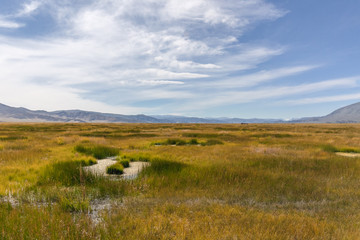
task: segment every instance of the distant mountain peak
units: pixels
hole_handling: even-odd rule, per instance
[[[321,117],[303,118],[290,121],[286,121],[279,119],[259,119],[255,118],[251,119],[233,118],[209,118],[189,117],[174,115],[160,115],[148,116],[143,114],[133,115],[127,115],[106,113],[78,110],[62,110],[50,112],[44,111],[42,110],[34,111],[24,108],[17,108],[8,106],[0,103],[0,122],[70,122],[93,123],[287,123],[285,122],[294,123],[360,123],[360,103],[352,104],[336,110],[325,116]]]

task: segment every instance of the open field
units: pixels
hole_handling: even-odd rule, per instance
[[[360,239],[360,158],[341,156],[336,152],[360,153],[360,125],[352,124],[313,125],[291,124],[208,125],[188,124],[0,124],[0,208],[0,239]],[[110,179],[81,171],[80,166],[117,153],[123,159],[150,161],[151,165],[144,170],[136,180],[128,181]]]

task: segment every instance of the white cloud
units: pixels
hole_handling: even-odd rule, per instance
[[[293,105],[298,105],[311,104],[320,103],[337,102],[341,101],[358,100],[360,99],[360,94],[356,93],[357,94],[346,94],[342,95],[326,96],[321,97],[305,98],[294,100],[290,100],[283,102],[285,103]]]
[[[16,22],[17,21],[13,21],[5,19],[0,16],[0,28],[4,28],[15,29],[20,28],[24,26],[24,24]]]
[[[16,13],[12,13],[5,15],[0,15],[0,28],[17,29],[22,28],[26,26],[26,24],[18,22],[18,18],[29,16],[39,8],[41,4],[39,1],[32,1],[30,2],[24,3],[21,9]]]
[[[41,5],[41,2],[39,1],[32,1],[30,2],[25,2],[22,6],[22,8],[19,12],[15,14],[15,17],[21,17],[28,16],[35,12]]]
[[[117,0],[71,1],[39,0],[29,1],[22,5],[17,13],[17,17],[35,16],[40,10],[52,15],[57,23],[57,31],[44,36],[24,39],[0,35],[0,78],[3,95],[2,99],[10,99],[19,106],[22,101],[27,107],[40,106],[45,109],[74,108],[88,109],[92,107],[114,110],[111,106],[103,103],[95,103],[100,100],[86,99],[92,95],[84,92],[88,85],[99,85],[109,90],[122,89],[121,100],[129,104],[146,100],[165,99],[185,99],[202,98],[204,94],[192,88],[198,79],[206,80],[212,78],[225,75],[232,71],[253,68],[272,57],[284,54],[285,48],[239,44],[239,37],[251,25],[261,21],[277,19],[287,13],[262,0],[245,1],[185,0]],[[274,79],[282,74],[270,72],[251,76],[253,84]],[[0,27],[17,28],[24,26],[13,21],[0,19]],[[225,79],[224,85],[239,84],[239,79]],[[24,89],[21,95],[4,94],[13,91],[18,87]],[[293,73],[282,73],[289,76],[309,69],[292,69]],[[218,96],[223,96],[217,85],[211,89]],[[96,99],[103,99],[94,90]],[[31,92],[39,93],[32,97]],[[126,109],[123,105],[117,109]],[[46,97],[53,97],[47,102]]]
[[[303,84],[291,86],[261,88],[257,90],[239,91],[228,91],[218,94],[205,97],[200,101],[184,108],[183,110],[196,109],[204,109],[217,106],[221,106],[230,104],[234,104],[247,103],[259,100],[268,99],[281,98],[289,96],[295,96],[301,94],[307,94],[315,92],[320,92],[325,90],[334,89],[345,88],[343,89],[356,87],[358,85],[358,81],[360,81],[360,77],[351,77],[349,78],[333,79],[319,82]]]
[[[278,69],[268,70],[269,71],[263,70],[253,74],[243,75],[219,81],[215,81],[207,85],[211,86],[217,86],[223,88],[227,88],[246,87],[255,86],[267,81],[278,79],[298,74],[309,71],[318,67],[318,65],[310,65],[306,66],[299,66],[282,68]]]
[[[114,106],[96,101],[79,97],[79,90],[70,88],[59,87],[55,88],[50,86],[38,86],[29,84],[17,83],[6,83],[6,85],[2,83],[2,87],[0,89],[0,102],[8,105],[15,106],[24,107],[37,110],[49,110],[78,109],[92,111],[96,111],[113,113],[136,114],[147,111],[150,109],[123,106]]]

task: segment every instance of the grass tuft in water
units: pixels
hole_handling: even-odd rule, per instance
[[[116,163],[112,165],[107,168],[107,174],[110,174],[119,175],[123,174],[124,167],[121,163],[117,162],[119,163]]]

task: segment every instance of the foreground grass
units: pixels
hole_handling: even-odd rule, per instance
[[[359,125],[251,125],[176,125],[134,124],[126,125],[106,124],[1,124],[0,132],[0,194],[5,195],[12,191],[16,198],[16,204],[0,203],[0,239],[199,239],[359,239],[360,232],[360,158],[347,158],[335,155],[336,151],[356,151],[359,147],[360,137],[357,133],[360,129]],[[80,171],[82,166],[94,163],[94,153],[101,153],[103,157],[120,154],[119,161],[151,161],[151,166],[145,169],[135,181],[115,181]],[[166,143],[158,146],[152,143]],[[109,208],[100,208],[104,204]]]

